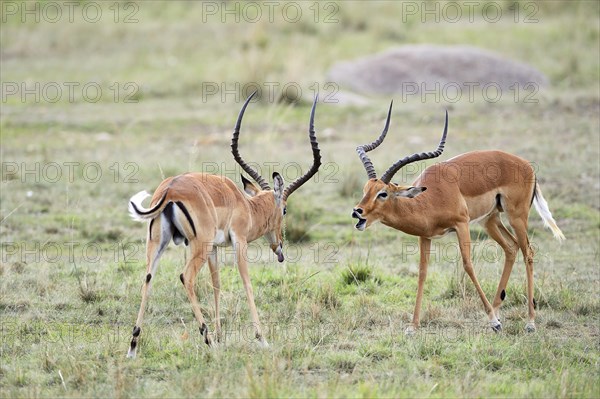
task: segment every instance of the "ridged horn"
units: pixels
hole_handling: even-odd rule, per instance
[[[238,143],[242,119],[246,108],[249,103],[255,95],[256,91],[249,96],[243,105],[238,116],[234,130],[232,139],[231,144],[231,148],[233,156],[236,162],[240,165],[242,169],[250,175],[260,186],[262,190],[269,190],[271,189],[269,185],[259,173],[248,165],[242,158],[239,153],[238,148]]]
[[[382,143],[385,138],[387,134],[390,123],[392,109],[393,103],[392,99],[389,109],[385,126],[383,130],[378,139],[371,143],[356,147],[356,151],[368,175],[369,179],[373,179],[376,178],[376,173],[372,162],[366,153],[378,147]]]
[[[321,157],[314,127],[314,119],[316,107],[318,100],[318,95],[316,95],[311,110],[309,126],[309,138],[312,149],[313,159],[313,163],[308,172],[294,181],[284,190],[283,199],[285,200],[296,190],[311,178],[315,174],[316,174],[321,164]]]
[[[448,113],[446,109],[445,125],[442,137],[436,151],[430,152],[416,153],[412,155],[401,159],[388,168],[381,178],[384,183],[388,184],[396,173],[404,166],[414,162],[438,157],[442,154],[445,145],[448,127]]]

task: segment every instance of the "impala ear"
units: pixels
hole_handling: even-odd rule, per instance
[[[256,195],[260,190],[250,181],[243,176],[245,175],[241,175],[242,182],[244,187],[244,191],[250,196],[252,197]]]
[[[396,193],[396,196],[401,197],[410,198],[414,198],[419,195],[427,189],[426,187],[411,187],[409,188],[404,190]]]
[[[285,185],[283,178],[276,172],[273,173],[274,187],[274,194],[277,205],[280,205],[283,196],[284,188],[284,183]]]

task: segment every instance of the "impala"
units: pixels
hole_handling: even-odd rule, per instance
[[[554,220],[537,182],[532,166],[525,159],[500,151],[475,151],[462,154],[447,161],[430,166],[409,186],[393,184],[390,180],[402,167],[410,163],[437,157],[443,152],[448,128],[448,115],[446,111],[445,127],[437,151],[411,155],[401,159],[388,168],[381,178],[377,178],[373,164],[366,153],[376,148],[383,142],[389,127],[392,108],[390,103],[386,124],[379,138],[370,144],[360,146],[356,149],[369,178],[363,189],[363,197],[353,210],[352,217],[359,220],[355,227],[361,231],[378,221],[388,226],[419,238],[420,256],[417,295],[412,321],[405,332],[411,335],[419,325],[419,317],[430,252],[431,240],[451,232],[456,232],[464,269],[472,281],[483,304],[493,331],[500,331],[499,308],[506,295],[506,287],[518,250],[522,252],[526,267],[528,306],[528,321],[525,328],[529,332],[535,331],[535,310],[533,268],[533,252],[527,235],[528,215],[532,203],[557,240],[564,240],[564,236]],[[487,299],[475,275],[470,256],[470,242],[469,223],[481,222],[489,236],[498,243],[505,253],[505,260],[502,274],[492,305]],[[502,211],[506,214],[514,235],[505,226],[500,217]]]
[[[312,148],[313,164],[307,173],[297,179],[284,189],[284,181],[278,173],[273,173],[273,190],[258,172],[250,167],[239,154],[238,143],[242,119],[246,108],[255,93],[248,97],[241,110],[234,129],[231,146],[234,159],[258,184],[260,188],[242,176],[244,192],[237,188],[233,181],[226,177],[200,173],[188,173],[165,179],[155,191],[148,210],[142,206],[142,201],[151,195],[143,191],[133,196],[129,204],[129,211],[134,220],[149,221],[147,237],[147,268],[142,290],[142,299],[127,357],[135,357],[137,344],[153,277],[156,272],[159,259],[172,239],[176,245],[184,243],[190,247],[190,258],[180,276],[205,343],[211,345],[208,329],[197,301],[194,286],[196,275],[208,259],[214,294],[216,334],[217,341],[221,333],[219,310],[220,283],[216,247],[231,245],[234,249],[235,257],[247,297],[256,338],[262,346],[268,346],[261,329],[248,270],[246,251],[248,243],[265,236],[279,262],[283,262],[282,222],[286,212],[287,198],[316,173],[321,163],[320,152],[314,129],[314,116],[317,101],[315,97],[310,116],[309,137]]]

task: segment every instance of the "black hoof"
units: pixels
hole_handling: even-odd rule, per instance
[[[498,333],[502,331],[502,326],[499,322],[497,325],[492,325],[491,327],[494,332]]]
[[[211,346],[211,342],[208,335],[208,331],[207,327],[205,323],[203,323],[200,328],[200,334],[203,336],[205,344],[209,346]]]

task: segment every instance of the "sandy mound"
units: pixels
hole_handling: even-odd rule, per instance
[[[529,65],[508,59],[496,53],[468,46],[406,45],[378,54],[351,61],[336,63],[329,71],[327,75],[328,80],[362,94],[391,94],[406,91],[435,89],[436,83],[443,87],[449,84],[464,87],[477,84],[483,87],[488,84],[498,85],[502,90],[508,90],[517,83],[521,88],[531,82],[541,87],[548,85],[548,81],[544,74]]]

